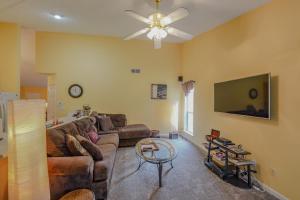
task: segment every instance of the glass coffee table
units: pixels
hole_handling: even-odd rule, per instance
[[[143,139],[137,143],[135,148],[138,159],[139,165],[137,170],[139,170],[142,165],[146,162],[151,163],[157,165],[159,178],[159,187],[163,186],[162,185],[162,174],[163,164],[167,163],[171,163],[170,164],[173,169],[173,165],[172,161],[176,158],[177,154],[175,147],[169,142],[165,139],[159,138],[145,138],[147,139]]]

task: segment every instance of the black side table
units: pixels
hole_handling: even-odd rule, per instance
[[[179,133],[175,131],[173,132],[169,132],[169,139],[178,139],[179,135]]]

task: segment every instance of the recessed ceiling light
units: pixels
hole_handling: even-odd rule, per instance
[[[53,14],[53,17],[58,20],[60,20],[64,17],[61,15],[57,14]]]

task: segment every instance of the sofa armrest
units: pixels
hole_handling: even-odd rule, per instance
[[[90,189],[92,186],[93,178],[94,162],[92,158],[88,156],[78,156],[74,157],[48,157],[48,167],[50,186],[51,195],[51,199],[58,199],[68,192],[77,189],[81,188],[85,188]]]

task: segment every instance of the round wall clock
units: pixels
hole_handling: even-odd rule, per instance
[[[258,97],[258,93],[257,89],[253,88],[249,90],[249,97],[252,99],[256,99]]]
[[[70,86],[68,90],[69,95],[74,98],[80,98],[78,97],[82,96],[83,92],[83,88],[79,85],[78,84],[74,84]]]

